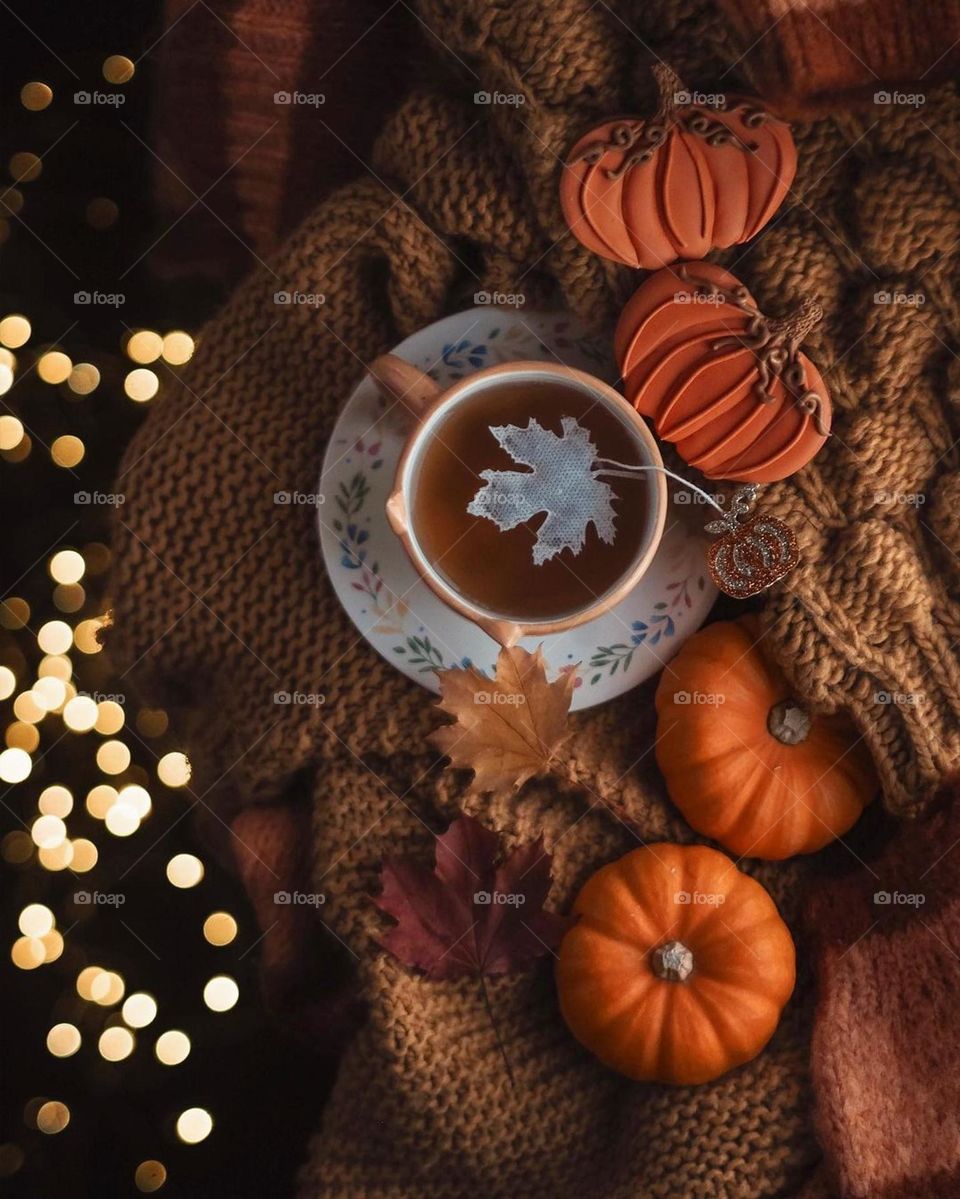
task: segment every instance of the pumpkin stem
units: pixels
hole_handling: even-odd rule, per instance
[[[665,63],[657,62],[651,69],[658,88],[659,100],[658,110],[652,119],[648,123],[648,127],[653,126],[665,128],[673,123],[673,113],[677,106],[677,95],[686,90],[681,80],[675,71]]]
[[[682,982],[689,977],[693,969],[693,954],[683,943],[677,940],[673,940],[665,943],[652,952],[652,970],[657,977],[667,981]]]
[[[779,702],[770,709],[767,721],[767,726],[769,733],[784,745],[793,746],[805,741],[811,729],[811,718],[807,711],[793,699],[787,699]]]
[[[770,320],[767,323],[771,341],[788,346],[791,350],[796,348],[804,339],[809,331],[824,317],[823,309],[819,301],[806,297],[793,311],[783,318]]]

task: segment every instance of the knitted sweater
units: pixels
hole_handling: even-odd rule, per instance
[[[608,330],[637,277],[588,253],[565,231],[557,199],[558,156],[600,115],[649,108],[651,50],[699,90],[751,89],[753,62],[711,0],[554,0],[421,0],[417,10],[457,82],[413,92],[381,133],[369,177],[347,186],[312,213],[269,266],[252,275],[204,332],[191,371],[153,407],[124,462],[113,644],[177,710],[191,746],[195,795],[229,821],[243,806],[305,796],[310,804],[312,889],[326,894],[322,917],[350,963],[367,1018],[344,1053],[335,1090],[302,1177],[310,1199],[485,1197],[767,1196],[796,1193],[817,1162],[807,1069],[812,1002],[807,970],[769,1048],[731,1076],[694,1089],[632,1084],[603,1068],[572,1040],[557,1012],[550,964],[493,983],[489,994],[517,1083],[510,1087],[475,983],[427,983],[376,948],[381,919],[368,900],[384,853],[430,856],[433,836],[463,805],[462,780],[442,771],[425,738],[437,719],[426,695],[368,649],[341,611],[321,567],[310,511],[271,503],[276,490],[313,492],[335,413],[374,355],[485,289],[563,305]],[[765,493],[764,505],[793,524],[804,561],[768,598],[764,643],[808,703],[852,715],[877,763],[892,812],[917,814],[960,751],[960,608],[960,473],[954,441],[960,373],[950,348],[960,330],[956,283],[959,104],[953,90],[930,91],[921,110],[900,104],[795,127],[801,166],[791,198],[755,244],[720,256],[776,316],[803,294],[818,295],[827,315],[807,344],[834,393],[835,435],[808,470]],[[543,778],[508,799],[472,798],[465,807],[513,843],[543,834],[555,860],[550,906],[564,911],[588,874],[641,841],[694,839],[666,798],[653,763],[651,689],[643,688],[575,718],[563,783]],[[816,858],[787,864],[747,862],[796,929],[801,879],[821,868]],[[323,310],[272,304],[278,289],[325,294]],[[274,706],[276,690],[324,692],[324,706]],[[476,90],[524,93],[523,107],[473,105]],[[924,303],[877,302],[876,295],[924,296]]]

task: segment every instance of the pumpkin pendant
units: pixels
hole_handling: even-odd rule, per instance
[[[823,314],[819,304],[808,299],[784,319],[770,319],[760,312],[748,289],[730,273],[713,264],[701,262],[660,270],[642,284],[625,306],[615,331],[615,354],[621,370],[626,398],[652,420],[658,436],[675,444],[683,460],[709,478],[754,483],[779,481],[800,469],[819,451],[829,434],[832,411],[829,392],[816,366],[798,349],[802,339]]]
[[[681,259],[700,259],[713,249],[746,242],[767,224],[788,193],[796,171],[796,149],[788,126],[765,109],[758,100],[732,96],[719,98],[716,105],[693,103],[674,71],[661,63],[652,67],[661,97],[655,117],[608,120],[579,139],[564,162],[560,185],[561,208],[572,233],[591,251],[629,266],[653,270]]]
[[[737,489],[732,498],[730,512],[705,526],[706,532],[723,534],[708,548],[706,559],[710,576],[720,590],[735,599],[746,599],[758,594],[785,576],[798,564],[800,556],[796,536],[786,523],[773,516],[758,514],[739,525],[739,517],[751,509],[757,490],[756,484]]]
[[[632,1079],[692,1085],[707,1082],[756,1057],[772,1036],[795,982],[795,952],[792,938],[768,892],[722,853],[706,846],[660,843],[636,849],[591,876],[572,907],[578,922],[566,933],[558,953],[557,980],[560,1010],[575,1037],[605,1063]]]

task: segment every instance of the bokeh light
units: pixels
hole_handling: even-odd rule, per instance
[[[187,853],[182,853],[176,855],[167,862],[166,875],[169,882],[174,886],[181,889],[186,889],[196,886],[202,881],[204,874],[204,868],[202,862],[194,855]]]

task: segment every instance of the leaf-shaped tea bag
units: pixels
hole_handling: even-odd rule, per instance
[[[614,494],[609,485],[597,479],[593,466],[598,453],[588,430],[572,417],[562,417],[562,436],[542,427],[533,417],[525,429],[514,425],[491,426],[490,432],[516,463],[532,468],[528,471],[481,471],[481,477],[486,481],[467,507],[468,514],[492,520],[501,531],[508,531],[539,514],[546,513],[533,547],[533,562],[542,565],[566,548],[579,555],[585,543],[587,526],[592,523],[602,541],[611,545],[615,538]]]

